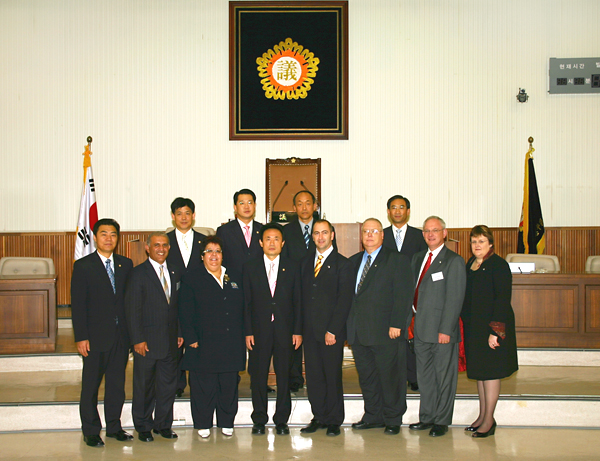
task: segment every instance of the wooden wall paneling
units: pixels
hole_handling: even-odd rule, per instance
[[[593,332],[600,333],[600,287],[596,286],[586,286],[586,316],[585,332]]]

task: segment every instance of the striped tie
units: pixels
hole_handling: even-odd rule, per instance
[[[314,274],[315,278],[317,277],[319,273],[322,266],[323,255],[319,255],[318,258],[318,260],[314,269]]]
[[[308,249],[310,239],[309,232],[309,226],[307,225],[305,225],[304,238],[306,246]]]
[[[368,255],[366,264],[365,265],[363,269],[359,283],[356,292],[358,293],[360,290],[366,276],[370,268],[371,264],[371,255]]]
[[[400,229],[398,229],[396,234],[396,238],[395,239],[398,251],[400,251],[402,246],[403,239],[402,238],[402,233]]]
[[[115,276],[111,266],[111,262],[109,258],[106,261],[106,270],[112,286],[113,292],[116,293],[116,289]]]
[[[166,278],[165,278],[163,266],[161,264],[160,269],[160,279],[166,298],[168,304],[170,301],[169,290]]]

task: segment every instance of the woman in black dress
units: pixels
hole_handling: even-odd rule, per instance
[[[513,374],[518,368],[514,313],[511,306],[512,284],[512,276],[507,262],[493,252],[493,234],[487,226],[479,225],[471,229],[470,238],[473,256],[467,263],[467,284],[464,303],[461,315],[464,325],[464,330],[467,370],[467,378],[477,380],[480,409],[478,418],[464,431],[473,432],[473,437],[486,437],[495,433],[496,423],[494,417],[494,412],[500,393],[500,380]]]
[[[182,369],[190,371],[191,407],[194,426],[202,438],[210,437],[215,409],[217,417],[217,425],[227,437],[233,435],[234,420],[238,409],[238,394],[239,372],[245,369],[246,352],[243,325],[244,300],[241,274],[227,271],[222,265],[222,242],[219,237],[209,236],[203,240],[201,248],[203,265],[187,273],[182,280],[179,298],[179,314],[180,326],[185,342],[188,346],[182,364]]]

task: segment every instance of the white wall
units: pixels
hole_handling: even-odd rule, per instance
[[[600,55],[600,2],[593,0],[350,0],[350,140],[342,141],[233,142],[228,140],[228,0],[0,0],[0,231],[46,231],[75,230],[82,179],[82,153],[88,134],[94,137],[92,158],[100,215],[117,218],[125,231],[151,229],[169,226],[169,203],[180,194],[196,201],[198,225],[216,226],[231,216],[231,194],[242,186],[254,189],[259,197],[258,220],[264,220],[265,158],[309,157],[322,159],[322,198],[327,217],[334,222],[356,222],[373,215],[385,220],[385,200],[397,192],[412,199],[414,226],[432,213],[444,217],[450,227],[469,227],[480,222],[493,226],[517,226],[520,215],[524,160],[529,135],[535,137],[535,163],[546,226],[598,226],[600,131],[598,127],[600,95],[548,95],[547,70],[549,57],[591,57]],[[519,87],[525,88],[531,97],[526,105],[515,102]]]

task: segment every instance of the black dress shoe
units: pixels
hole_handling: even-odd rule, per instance
[[[326,435],[329,436],[336,436],[340,435],[341,431],[340,430],[340,425],[328,425]]]
[[[328,425],[323,424],[316,420],[312,420],[309,425],[305,427],[300,430],[301,433],[313,433],[320,429],[324,428],[328,428]]]
[[[446,434],[448,430],[448,426],[446,425],[439,425],[435,424],[432,428],[429,434],[429,435],[433,437],[437,437],[442,436]]]
[[[394,435],[399,434],[400,430],[400,426],[398,425],[387,425],[385,428],[384,433]]]
[[[487,437],[495,434],[496,424],[495,419],[491,427],[487,432],[483,432],[475,431],[472,435],[473,438],[485,438]]]
[[[89,446],[94,447],[104,446],[105,445],[103,441],[99,435],[93,435],[85,436],[85,434],[83,438],[85,443]]]
[[[146,442],[150,442],[154,441],[154,437],[153,437],[151,432],[149,431],[138,432],[138,439],[141,441]]]
[[[180,388],[179,387],[176,391],[176,398],[181,398],[183,394],[184,390]]]
[[[290,392],[295,393],[296,393],[304,386],[301,384],[295,383],[290,385]]]
[[[254,424],[251,432],[253,434],[260,435],[264,435],[266,432],[265,425],[263,424]]]
[[[286,435],[290,434],[288,425],[284,423],[281,423],[276,425],[276,431],[277,435]]]
[[[360,430],[367,429],[380,428],[384,428],[386,424],[382,423],[368,423],[361,420],[361,421],[352,424],[352,428],[355,429]]]
[[[418,431],[425,430],[432,428],[434,425],[433,423],[429,423],[417,422],[419,423],[414,423],[409,425],[409,429]]]
[[[469,426],[464,429],[466,433],[467,432],[476,432],[479,427],[480,426],[476,426],[470,425],[472,426]]]
[[[275,389],[270,386],[267,386],[267,393],[275,393],[276,391]]]
[[[419,387],[417,382],[411,382],[410,385],[411,390],[416,392],[417,391],[419,390]]]
[[[106,437],[114,438],[119,441],[125,441],[132,440],[133,436],[122,429],[115,433],[106,433]]]
[[[163,438],[172,439],[178,438],[178,436],[175,432],[170,429],[164,429],[158,430],[154,429],[153,432],[156,434],[160,434]]]

